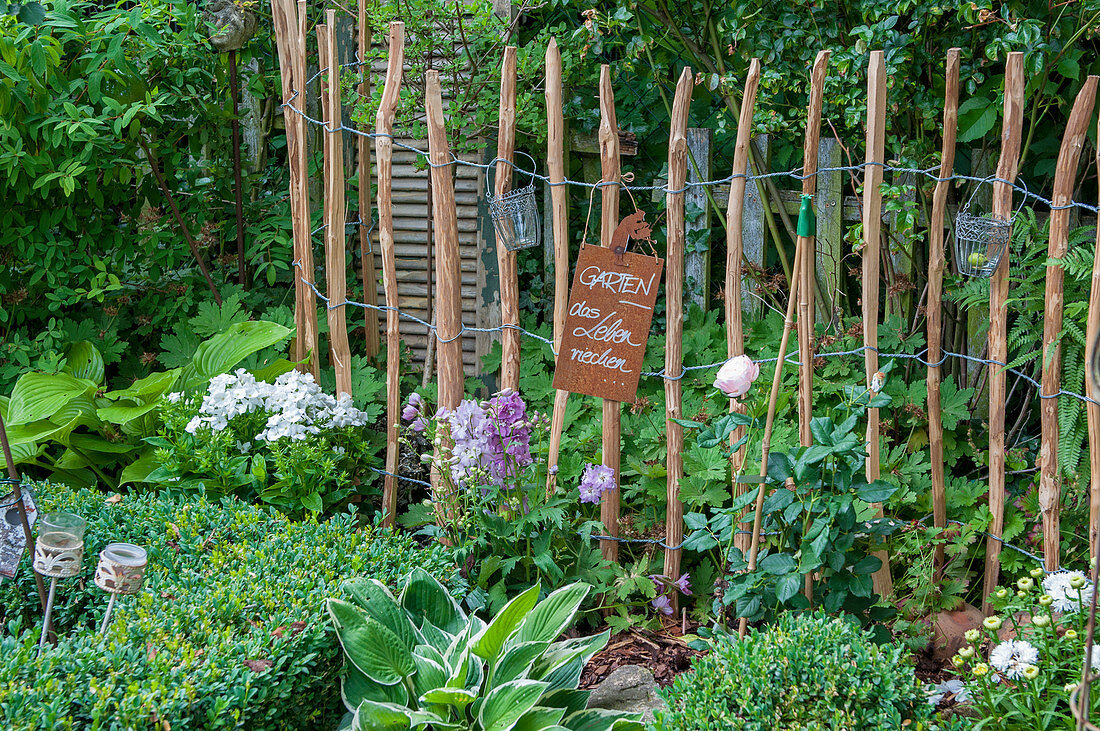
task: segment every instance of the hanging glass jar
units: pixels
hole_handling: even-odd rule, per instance
[[[508,251],[516,251],[538,246],[541,241],[541,228],[535,189],[534,161],[530,156],[520,152],[531,160],[532,170],[530,174],[531,180],[527,186],[515,189],[498,197],[490,193],[486,195],[490,214],[497,235]]]

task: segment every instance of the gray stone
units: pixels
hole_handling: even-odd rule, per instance
[[[205,19],[213,26],[214,33],[209,40],[218,52],[227,52],[242,48],[255,33],[257,25],[257,18],[254,12],[230,0],[208,0],[203,9]]]
[[[665,707],[665,703],[657,694],[658,686],[651,671],[641,666],[627,665],[616,669],[592,691],[587,707],[622,711],[643,714],[643,719],[647,721],[652,720],[654,709]]]

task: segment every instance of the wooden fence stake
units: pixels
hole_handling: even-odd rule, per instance
[[[298,367],[304,372],[307,368],[314,376],[318,377],[316,296],[309,285],[314,279],[308,184],[307,134],[304,116],[306,85],[306,7],[305,0],[273,0],[272,15],[280,64],[289,173],[289,189],[292,221],[293,257],[292,267],[295,285],[295,360],[301,362],[309,356],[309,363]]]
[[[801,287],[798,314],[798,340],[800,368],[798,410],[800,443],[806,447],[812,444],[810,425],[812,413],[813,357],[814,322],[814,269],[815,257],[814,236],[799,237],[799,244],[795,249],[801,251],[802,259],[796,258],[793,266],[806,286]],[[824,84],[830,51],[824,49],[817,54],[811,76],[811,84],[805,136],[802,194],[812,196],[816,193],[816,178]]]
[[[1044,553],[1045,567],[1048,571],[1056,570],[1060,563],[1060,536],[1059,532],[1061,485],[1058,455],[1059,450],[1058,395],[1061,384],[1061,352],[1059,339],[1063,323],[1064,289],[1064,266],[1060,265],[1047,265],[1046,276],[1040,410],[1042,434],[1040,456],[1039,504],[1043,522]],[[1049,227],[1048,258],[1062,259],[1067,255],[1070,209],[1063,207],[1071,203],[1076,180],[1079,160],[1095,102],[1098,76],[1089,76],[1076,97],[1064,134],[1056,167]]]
[[[601,65],[599,88],[601,119],[598,132],[603,186],[601,188],[601,246],[610,247],[613,233],[618,224],[621,169],[618,130],[609,65]],[[602,463],[614,471],[616,489],[604,492],[601,499],[601,520],[607,535],[617,537],[619,533],[619,518],[621,485],[620,474],[620,402],[604,399],[602,403]],[[605,561],[617,561],[620,545],[616,540],[601,539],[601,552]]]
[[[547,151],[548,170],[551,200],[554,250],[554,350],[560,351],[568,305],[569,267],[568,213],[567,202],[568,191],[564,183],[565,177],[564,123],[562,105],[561,55],[555,38],[550,38],[546,53],[546,101],[548,132]],[[547,494],[552,494],[555,488],[559,452],[569,391],[557,390],[555,394],[548,455]]]
[[[1095,403],[1087,403],[1086,408],[1090,463],[1089,516],[1089,535],[1090,557],[1092,561],[1096,560],[1097,535],[1100,530],[1100,406]],[[1092,355],[1097,337],[1100,333],[1100,227],[1098,225],[1094,247],[1094,261],[1091,284],[1086,337],[1086,364],[1092,362]],[[1087,397],[1096,402],[1100,396],[1086,372],[1085,384]],[[1097,168],[1100,172],[1100,147],[1096,154]],[[1098,133],[1100,133],[1100,121],[1098,121]]]
[[[735,146],[731,186],[726,215],[727,229],[726,241],[727,251],[725,297],[727,352],[729,358],[744,354],[744,335],[742,318],[743,298],[742,285],[744,252],[743,243],[743,217],[748,168],[748,148],[751,140],[753,115],[760,74],[760,61],[755,57],[750,63],[742,99]],[[745,461],[746,447],[742,446],[734,455],[731,471],[733,478],[733,495],[736,500],[749,488],[737,480]],[[751,534],[744,532],[735,533],[734,543],[744,554],[751,545]],[[730,399],[730,412],[744,412],[744,407],[738,399]],[[731,445],[743,436],[744,430],[739,427],[731,436]],[[747,523],[739,523],[738,531],[750,530]]]
[[[437,350],[439,406],[450,409],[456,408],[462,399],[464,390],[464,377],[461,348],[461,321],[460,258],[454,188],[451,169],[452,161],[445,131],[439,73],[430,69],[426,74],[426,105],[435,239],[436,275]],[[451,514],[454,498],[448,497],[444,509],[445,514]],[[437,478],[435,488],[439,487]]]
[[[335,390],[337,394],[351,394],[351,358],[347,332],[346,302],[346,206],[341,106],[340,71],[335,38],[335,10],[326,10],[327,25],[317,28],[322,68],[329,68],[322,89],[325,125],[324,132],[324,206],[327,315],[331,353],[335,374]]]
[[[862,302],[866,382],[869,389],[875,381],[874,374],[878,371],[877,334],[879,310],[880,250],[880,234],[882,214],[882,201],[881,188],[885,159],[886,75],[883,50],[871,51],[868,67],[868,109],[866,139],[866,161],[863,196]],[[880,442],[879,409],[869,407],[867,414],[866,446],[868,454],[865,466],[866,479],[870,482],[878,479],[880,474]],[[885,599],[893,593],[888,556],[884,550],[875,553],[883,563],[873,576],[874,590]],[[878,515],[882,517],[882,505],[877,504]]]
[[[502,357],[501,388],[519,390],[520,354],[517,255],[506,247],[499,235],[496,239],[499,274],[499,282],[502,331]],[[511,190],[515,141],[516,119],[516,46],[507,46],[504,51],[501,75],[497,148],[494,192],[498,198]]]
[[[999,539],[1003,535],[1005,488],[1004,422],[1005,418],[1006,381],[1003,366],[989,365],[989,466],[990,472],[989,505],[992,515],[986,546],[986,558],[983,595],[983,611],[990,612],[988,597],[999,580],[1001,543]],[[1013,215],[1013,187],[1018,167],[1023,121],[1024,86],[1023,52],[1013,52],[1008,55],[1005,75],[1002,144],[996,175],[998,181],[993,184],[992,214],[1007,220]],[[1010,250],[1007,246],[1000,263],[992,275],[990,286],[990,324],[988,338],[988,358],[994,362],[1007,363],[1007,302]]]
[[[361,136],[356,136],[357,155],[359,224],[358,230],[363,290],[363,303],[377,307],[377,275],[374,255],[370,239],[371,197],[371,153],[368,138]],[[361,81],[357,88],[361,98],[370,98],[370,66],[366,59],[371,30],[367,20],[367,0],[358,0],[358,60],[360,64]],[[367,306],[364,310],[365,350],[367,357],[375,357],[379,351],[379,323],[378,310]]]
[[[679,494],[679,483],[683,475],[683,427],[673,419],[683,419],[681,379],[682,373],[683,302],[685,269],[685,185],[687,177],[688,153],[687,128],[693,84],[692,70],[685,66],[677,83],[670,123],[668,170],[668,192],[666,196],[667,233],[666,278],[666,296],[667,316],[665,356],[665,372],[667,468],[666,544],[677,548],[665,548],[664,575],[675,581],[680,575],[681,553],[679,546],[683,537],[683,508]],[[678,596],[674,591],[671,600],[673,610],[678,609]]]
[[[942,349],[942,299],[945,262],[944,239],[946,203],[951,184],[950,178],[953,172],[958,122],[959,65],[960,48],[950,48],[947,53],[941,158],[938,179],[934,189],[929,234],[929,247],[927,317],[928,366],[927,371],[927,402],[929,425],[930,464],[932,483],[933,525],[941,529],[946,528],[946,492],[944,475],[942,409],[940,393]],[[940,578],[944,560],[944,546],[937,545],[933,561],[935,581]]]
[[[389,29],[389,44],[388,63],[382,98],[377,112],[375,145],[377,160],[378,229],[383,271],[383,282],[386,304],[387,392],[387,437],[386,470],[383,492],[384,525],[393,526],[397,507],[397,478],[399,450],[398,431],[400,408],[400,343],[398,307],[399,303],[395,256],[394,228],[392,204],[392,157],[393,141],[391,137],[402,81],[404,58],[404,23],[392,22]]]

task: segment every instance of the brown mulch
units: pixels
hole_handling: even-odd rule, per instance
[[[592,658],[583,671],[579,688],[592,689],[619,667],[630,665],[640,665],[652,671],[658,684],[664,687],[671,684],[675,676],[690,669],[692,659],[705,653],[691,649],[681,637],[682,631],[681,626],[672,626],[660,632],[633,629],[613,637],[606,647]],[[689,625],[689,631],[695,629]]]

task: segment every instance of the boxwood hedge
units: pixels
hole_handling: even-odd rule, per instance
[[[361,526],[354,515],[339,515],[325,522],[291,522],[275,511],[228,499],[213,503],[196,496],[128,495],[109,498],[102,493],[43,484],[36,489],[40,510],[70,510],[88,518],[84,574],[59,583],[56,614],[61,643],[36,659],[41,613],[29,564],[25,558],[16,579],[0,584],[0,719],[5,729],[156,729],[160,731],[241,728],[251,731],[335,728],[343,712],[339,694],[340,647],[324,612],[325,598],[340,595],[340,582],[352,576],[374,577],[390,585],[417,565],[457,586],[449,554],[440,546],[419,547],[411,538]],[[139,595],[119,599],[107,634],[96,634],[108,599],[92,582],[97,552],[110,541],[128,541],[146,546],[150,560],[145,587]]]
[[[657,714],[651,729],[662,731],[708,731],[719,728],[740,731],[873,731],[902,728],[912,731],[959,729],[959,720],[939,720],[926,697],[902,646],[875,644],[854,620],[830,617],[820,613],[797,614],[785,613],[770,627],[753,632],[742,639],[724,637],[717,639],[710,653],[694,661],[692,670],[680,676],[661,694],[670,706]]]

